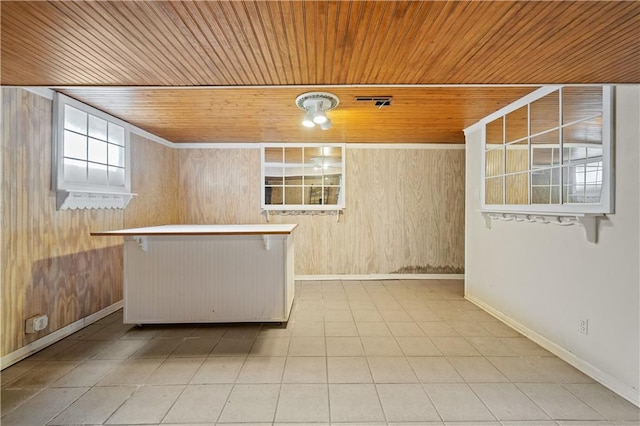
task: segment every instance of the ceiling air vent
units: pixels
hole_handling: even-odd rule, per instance
[[[353,99],[357,102],[371,102],[378,108],[386,107],[391,106],[392,96],[358,96]]]

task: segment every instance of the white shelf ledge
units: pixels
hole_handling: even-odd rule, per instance
[[[69,190],[58,190],[56,193],[56,205],[58,210],[75,209],[124,209],[135,194],[131,193],[117,193]]]
[[[529,222],[560,225],[563,226],[580,225],[585,229],[586,239],[590,242],[597,243],[597,218],[605,215],[603,214],[583,213],[585,214],[575,213],[535,212],[527,212],[529,213],[520,212],[489,210],[481,210],[480,212],[485,218],[487,228],[491,229],[491,222],[494,220],[499,220],[521,222]]]

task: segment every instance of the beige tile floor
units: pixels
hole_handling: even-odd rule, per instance
[[[640,410],[465,300],[462,282],[448,281],[393,280],[389,281],[330,281],[297,283],[297,295],[291,319],[287,325],[244,324],[159,326],[136,327],[122,324],[122,312],[118,312],[2,371],[2,425],[147,424],[241,424],[264,425],[292,424],[441,425],[640,425]]]

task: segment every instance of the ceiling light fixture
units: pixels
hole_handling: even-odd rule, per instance
[[[305,115],[302,122],[305,127],[314,127],[317,123],[322,130],[328,130],[332,125],[331,121],[325,112],[335,108],[339,103],[338,97],[330,93],[324,92],[309,92],[300,95],[296,99],[296,105],[301,109],[305,111]]]

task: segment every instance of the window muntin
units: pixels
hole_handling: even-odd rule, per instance
[[[612,191],[611,142],[612,88],[607,86],[582,86],[544,88],[489,117],[485,124],[483,139],[483,210],[531,212],[608,213],[613,212]]]
[[[267,210],[338,210],[344,208],[344,145],[340,144],[265,144],[261,146],[262,168],[262,209]]]
[[[130,172],[130,125],[125,122],[87,105],[59,93],[54,94],[54,122],[53,189],[60,195],[59,208],[67,208],[64,200],[77,200],[73,208],[123,208],[131,197]],[[64,194],[75,193],[72,198]]]

